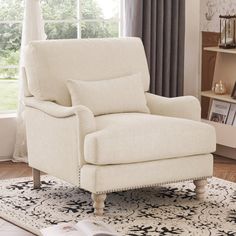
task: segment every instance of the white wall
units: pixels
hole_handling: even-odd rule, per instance
[[[186,20],[185,29],[186,33],[185,38],[185,64],[184,79],[185,77],[184,86],[184,95],[190,95],[199,96],[200,88],[200,51],[201,53],[200,46],[200,0],[186,0]]]
[[[236,0],[201,0],[201,31],[218,32],[219,32],[219,23],[220,25],[219,15],[227,15],[229,14],[234,15],[236,11]]]
[[[16,115],[14,114],[9,114],[3,115],[5,114],[0,114],[0,161],[2,160],[6,160],[11,159],[13,154],[15,141],[16,129]]]

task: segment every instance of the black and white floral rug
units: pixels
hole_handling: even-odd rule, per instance
[[[160,235],[163,236],[180,235],[187,236],[193,235],[205,236],[209,235],[216,236],[236,236],[236,184],[216,178],[209,179],[208,192],[208,196],[204,202],[195,201],[194,186],[190,181],[153,188],[149,188],[108,194],[106,202],[105,215],[102,217],[95,217],[93,214],[92,203],[90,193],[76,188],[69,184],[56,178],[49,176],[42,176],[43,184],[41,189],[37,190],[32,190],[32,182],[30,178],[23,178],[0,181],[0,217],[9,221],[34,233],[39,235],[39,229],[55,224],[66,222],[76,222],[82,219],[92,219],[101,220],[109,224],[123,235],[138,236]]]

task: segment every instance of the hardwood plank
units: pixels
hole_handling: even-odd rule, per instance
[[[31,168],[25,163],[14,162],[8,161],[4,161],[6,162],[0,162],[0,179],[4,179],[13,178],[23,177],[32,176]]]
[[[219,178],[227,180],[232,182],[236,182],[236,160],[231,159],[218,156],[215,156],[214,161],[214,176]]]

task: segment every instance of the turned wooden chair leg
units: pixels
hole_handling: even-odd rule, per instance
[[[104,203],[106,198],[106,194],[96,194],[92,193],[92,197],[94,210],[95,215],[100,216],[102,216],[104,211],[105,204]]]
[[[33,188],[36,189],[40,188],[41,184],[40,177],[40,171],[34,168],[32,168],[33,182]]]
[[[200,180],[194,180],[193,182],[196,187],[195,186],[196,199],[199,200],[203,200],[205,197],[205,193],[206,189],[205,188],[207,184],[207,179],[204,179]]]

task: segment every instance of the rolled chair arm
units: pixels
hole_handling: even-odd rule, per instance
[[[96,124],[94,116],[90,109],[82,105],[71,107],[65,107],[49,101],[42,101],[38,100],[33,97],[29,97],[24,100],[26,108],[26,123],[27,135],[29,138],[28,146],[29,154],[29,160],[33,167],[57,176],[61,175],[61,170],[53,168],[54,172],[50,173],[48,169],[41,163],[42,159],[49,160],[52,165],[60,160],[60,164],[57,165],[62,167],[69,161],[72,169],[81,168],[85,162],[84,157],[84,140],[86,135],[96,130]],[[65,178],[70,182],[76,183],[76,176],[71,175],[65,176]],[[43,140],[35,145],[35,139],[30,137],[34,137],[37,135],[37,140]],[[48,147],[49,142],[53,148]],[[62,149],[61,148],[64,144],[66,148]],[[43,158],[42,155],[41,150],[43,150]]]
[[[43,101],[36,99],[33,97],[26,97],[24,100],[24,102],[25,106],[29,107],[34,108],[43,112],[47,114],[56,118],[64,118],[79,114],[83,112],[83,113],[87,113],[87,115],[91,117],[91,116],[94,117],[94,116],[91,110],[88,108],[84,106],[80,105],[71,107],[67,107],[59,105],[53,102],[47,101]]]
[[[146,93],[147,103],[148,106],[150,110],[151,114],[166,116],[182,118],[189,119],[197,121],[201,121],[201,107],[199,102],[198,99],[192,96],[185,96],[173,98],[168,98],[156,95],[150,93]]]

